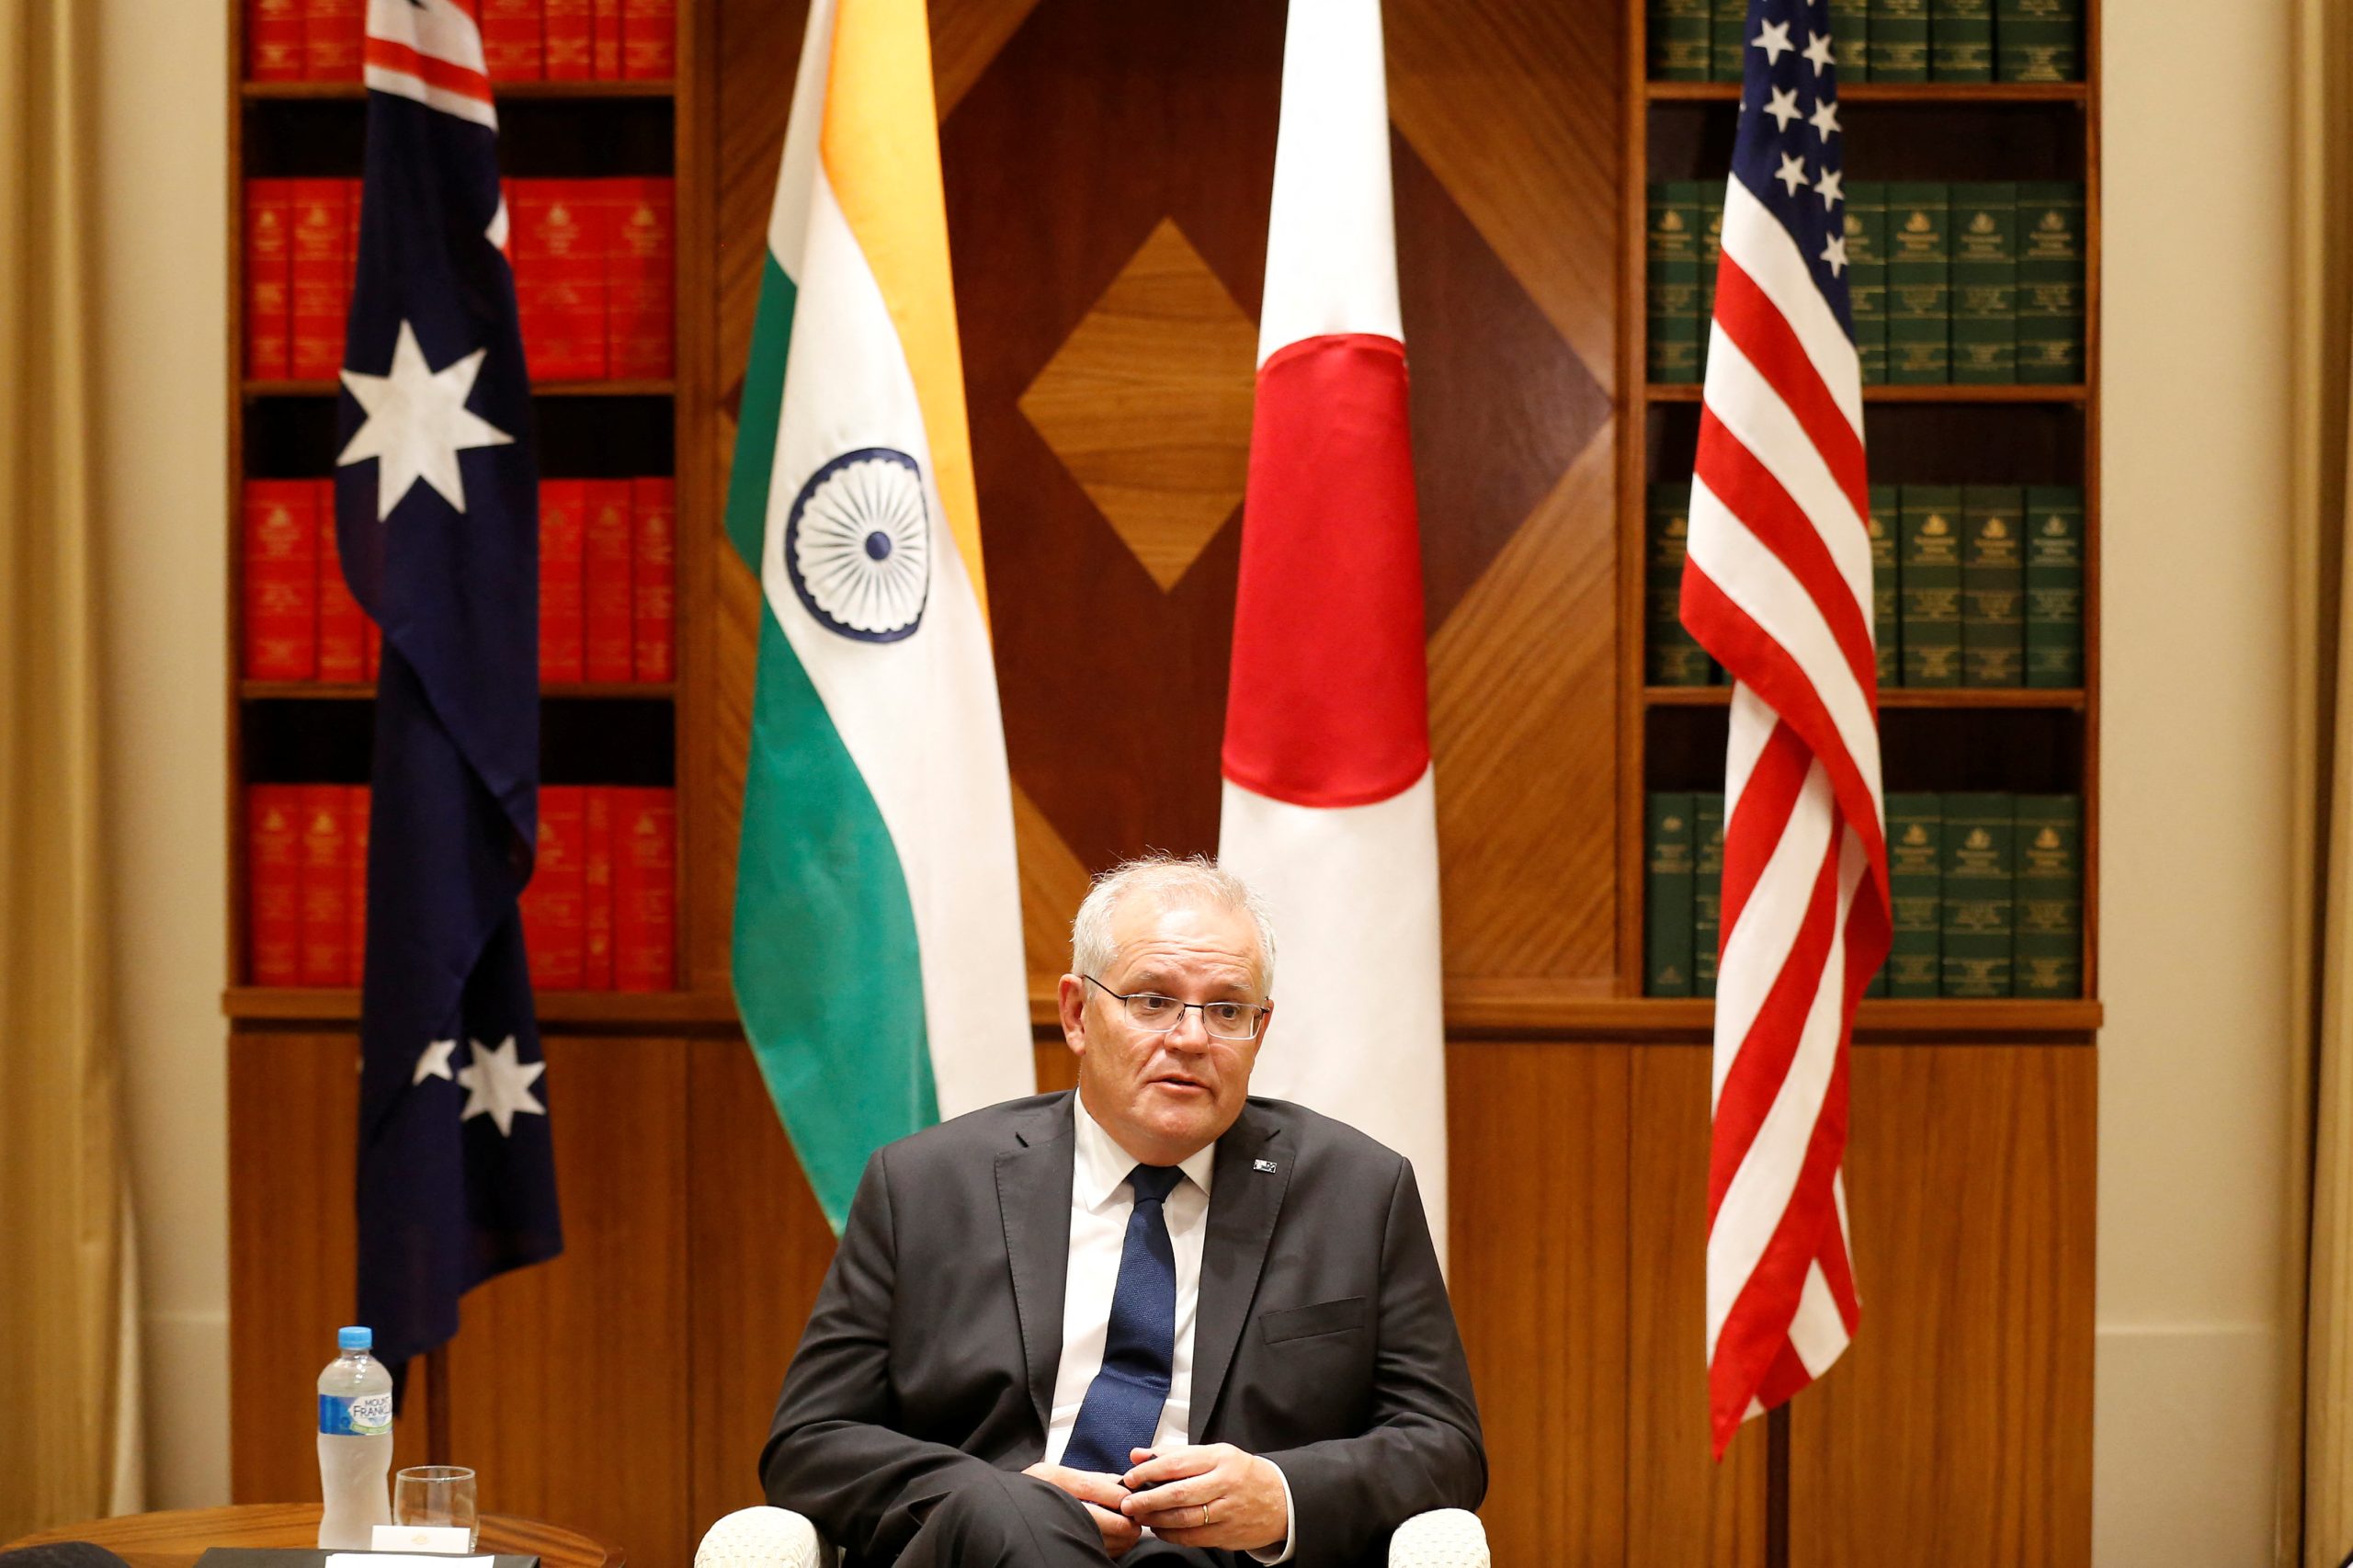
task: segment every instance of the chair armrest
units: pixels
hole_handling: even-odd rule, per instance
[[[793,1511],[765,1506],[745,1508],[722,1517],[705,1532],[695,1556],[695,1568],[835,1568],[840,1554],[829,1547],[808,1518]]]
[[[1490,1568],[1491,1557],[1483,1524],[1475,1514],[1460,1508],[1424,1512],[1406,1520],[1392,1533],[1388,1560],[1391,1568]]]

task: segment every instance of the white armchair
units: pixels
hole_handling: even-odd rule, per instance
[[[773,1506],[756,1506],[729,1514],[714,1523],[702,1539],[696,1554],[695,1568],[837,1568],[841,1554],[827,1545],[806,1517]],[[1389,1558],[1390,1568],[1490,1568],[1490,1556],[1483,1526],[1474,1513],[1449,1508],[1422,1514],[1408,1519],[1392,1536]]]

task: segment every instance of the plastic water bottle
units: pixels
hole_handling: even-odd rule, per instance
[[[356,1326],[338,1330],[339,1357],[324,1369],[318,1381],[318,1452],[324,1504],[317,1541],[319,1549],[366,1551],[372,1545],[372,1526],[392,1523],[388,1500],[387,1477],[392,1448],[392,1382],[388,1369],[371,1357],[372,1333],[369,1327]]]

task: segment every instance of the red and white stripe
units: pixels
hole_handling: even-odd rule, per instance
[[[1290,0],[1222,768],[1222,858],[1272,904],[1279,945],[1274,1022],[1252,1086],[1339,1117],[1410,1157],[1443,1258],[1447,1176],[1437,845],[1427,722],[1423,596],[1394,251],[1381,14],[1376,0]]]
[[[1734,177],[1728,186],[1715,316],[1708,358],[1681,603],[1682,620],[1734,677],[1726,767],[1724,871],[1715,1023],[1714,1119],[1709,1192],[1708,1338],[1712,1437],[1719,1456],[1744,1419],[1787,1401],[1842,1354],[1859,1319],[1841,1176],[1847,1126],[1848,1049],[1855,1005],[1889,950],[1890,919],[1871,619],[1871,576],[1859,369],[1853,344],[1786,228]]]
[[[495,130],[497,122],[481,37],[477,0],[369,0],[363,65],[364,83],[369,89],[395,94]]]

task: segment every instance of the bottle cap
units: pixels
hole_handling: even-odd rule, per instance
[[[372,1330],[366,1326],[347,1326],[338,1329],[337,1341],[339,1349],[345,1353],[364,1352],[372,1349]]]

